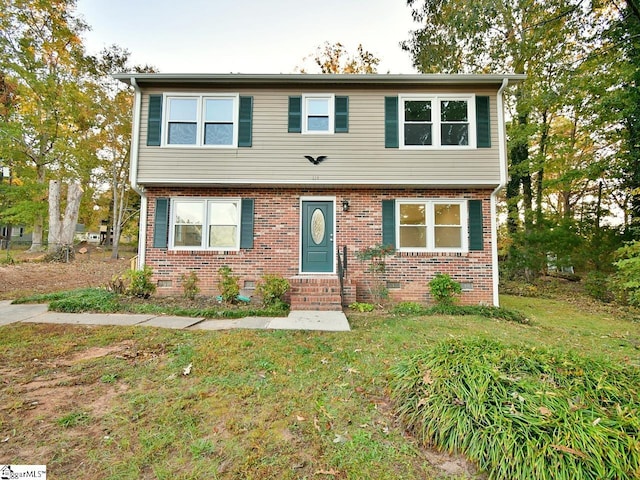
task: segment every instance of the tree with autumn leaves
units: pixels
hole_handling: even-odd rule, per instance
[[[105,185],[112,185],[111,197],[116,206],[110,209],[122,221],[128,186],[122,170],[128,168],[131,94],[107,75],[127,66],[128,52],[113,46],[97,56],[87,55],[81,37],[88,27],[75,13],[76,0],[0,0],[0,96],[2,105],[0,113],[0,163],[11,169],[13,185],[2,184],[3,205],[0,222],[32,226],[33,235],[32,250],[39,250],[43,246],[45,226],[49,226],[49,249],[54,250],[72,242],[78,213],[69,210],[79,209],[82,196],[84,212],[90,211],[104,193]]]

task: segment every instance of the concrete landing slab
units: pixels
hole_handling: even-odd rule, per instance
[[[291,330],[306,330],[329,331],[350,331],[350,326],[346,317],[342,311],[305,311],[300,310],[296,311],[291,311],[287,318],[273,318],[267,327],[268,329]]]
[[[175,329],[184,329],[189,328],[203,321],[202,318],[187,317],[169,316],[157,316],[136,324],[138,326],[142,326],[157,327]]]
[[[25,321],[36,317],[46,312],[48,308],[48,304],[28,304],[12,305],[10,300],[0,301],[0,326],[16,322]]]
[[[53,323],[66,324],[89,325],[102,325],[125,326],[132,326],[147,321],[154,317],[153,315],[127,314],[109,314],[79,313],[47,312],[39,316],[24,320],[25,322],[34,323]]]

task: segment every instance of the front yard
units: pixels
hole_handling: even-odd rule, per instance
[[[196,332],[155,329],[16,324],[0,328],[0,464],[47,464],[50,479],[65,479],[81,473],[82,478],[117,479],[236,479],[368,479],[485,478],[464,460],[421,448],[397,421],[390,398],[390,377],[394,367],[411,353],[434,346],[440,340],[477,338],[495,340],[511,345],[558,347],[592,357],[600,356],[640,369],[640,330],[638,322],[592,304],[547,299],[504,296],[502,305],[525,312],[533,322],[529,325],[477,317],[404,317],[372,313],[350,315],[352,333],[261,331]]]

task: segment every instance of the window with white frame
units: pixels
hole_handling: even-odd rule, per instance
[[[471,95],[459,96],[435,96],[401,96],[399,117],[401,122],[400,134],[402,147],[407,148],[438,147],[447,147],[468,148],[475,144],[475,104]]]
[[[168,131],[167,143],[174,145],[196,145],[197,140],[198,112],[198,98],[168,98],[168,124],[167,133]]]
[[[239,250],[240,216],[240,199],[173,199],[171,207],[171,231],[170,244],[172,248],[182,249]]]
[[[325,134],[334,133],[334,95],[313,95],[311,96],[303,96],[303,133]]]
[[[397,212],[397,244],[401,251],[466,251],[468,247],[468,240],[465,234],[467,230],[467,209],[465,201],[434,200],[398,200],[396,204]]]
[[[238,128],[238,96],[223,96],[201,95],[195,96],[167,95],[166,99],[167,109],[165,116],[165,145],[221,147],[233,147],[237,146]]]

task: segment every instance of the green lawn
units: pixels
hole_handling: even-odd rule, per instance
[[[398,317],[373,313],[350,315],[352,333],[265,331],[191,332],[156,329],[23,324],[0,327],[0,463],[47,464],[50,479],[66,479],[81,471],[84,478],[113,479],[237,479],[397,479],[452,478],[428,463],[432,455],[421,450],[396,421],[389,398],[390,370],[408,355],[448,338],[488,338],[509,344],[542,345],[572,349],[589,356],[601,356],[630,365],[640,366],[640,324],[614,316],[605,309],[553,300],[504,296],[503,306],[523,311],[533,322],[529,325],[477,317]],[[187,365],[192,365],[189,375],[182,375]]]

